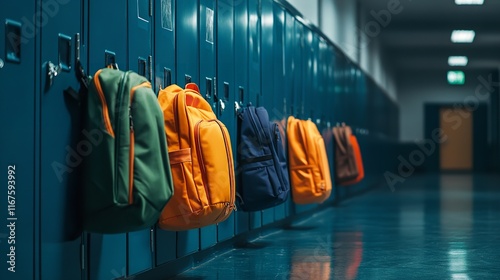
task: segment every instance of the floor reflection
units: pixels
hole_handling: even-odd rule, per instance
[[[449,262],[449,270],[452,280],[458,279],[465,280],[469,279],[467,265],[468,267],[467,248],[465,241],[470,241],[466,238],[471,235],[473,220],[473,201],[474,197],[473,186],[473,175],[441,175],[440,180],[440,184],[441,212],[440,216],[441,226],[441,234],[449,239],[449,250],[448,254]]]
[[[328,279],[353,280],[447,279],[456,280],[500,279],[500,256],[498,250],[500,240],[500,176],[478,175],[411,176],[393,193],[389,188],[373,191],[321,212],[312,214],[309,218],[289,226],[274,234],[264,236],[200,266],[182,275],[194,279],[249,279],[253,280],[280,279],[324,280]]]

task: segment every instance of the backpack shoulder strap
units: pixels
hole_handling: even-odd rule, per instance
[[[342,128],[340,127],[334,127],[333,130],[334,137],[335,139],[335,143],[342,153],[347,153],[347,149],[345,141],[343,141],[345,136],[344,137],[344,132]]]

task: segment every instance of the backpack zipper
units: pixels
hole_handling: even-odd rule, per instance
[[[131,113],[132,105],[132,101],[134,96],[137,89],[144,87],[151,88],[151,84],[148,82],[144,82],[138,85],[137,85],[132,88],[130,93],[129,112],[130,137],[129,158],[129,205],[133,203],[133,197],[134,167],[135,145],[135,138],[133,120],[132,111]]]
[[[225,207],[224,216],[225,217],[229,214],[231,210],[237,211],[237,209],[235,203],[236,196],[235,192],[234,179],[234,167],[232,163],[232,158],[227,158],[227,161],[229,164],[230,188],[230,201],[225,203]],[[230,148],[231,142],[229,141],[227,133],[225,133],[224,128],[223,130],[224,126],[219,120],[214,120],[219,126],[223,135],[224,142],[227,156],[232,154]],[[218,220],[220,219],[219,217]]]
[[[225,213],[226,217],[228,215],[230,210],[233,208],[236,212],[237,210],[235,203],[235,196],[236,196],[235,192],[234,179],[234,167],[232,163],[233,158],[228,158],[229,165],[230,187],[230,202],[226,204],[226,209]],[[215,120],[221,129],[221,130],[223,134],[224,142],[225,142],[226,154],[230,155],[232,154],[230,148],[231,143],[228,138],[228,137],[223,128],[223,124],[219,121]]]
[[[103,92],[99,78],[99,76],[102,71],[102,69],[98,71],[97,71],[93,79],[97,92],[101,102],[102,108],[103,119],[106,131],[114,138],[115,136],[111,123],[111,121],[109,115],[109,110],[104,93]]]
[[[208,181],[207,177],[206,176],[206,171],[203,158],[201,146],[200,131],[199,133],[201,123],[204,121],[200,120],[195,124],[194,133],[195,140],[196,144],[196,148],[198,161],[198,164],[201,170],[202,179],[207,198],[209,205],[211,202],[211,198],[209,190],[207,185]]]

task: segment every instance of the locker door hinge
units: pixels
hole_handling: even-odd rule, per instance
[[[153,17],[153,0],[149,0],[149,16],[152,17]]]
[[[148,58],[149,76],[149,81],[152,82],[153,78],[153,58],[151,54]]]
[[[217,84],[217,79],[215,76],[213,79],[213,91],[214,101],[217,102],[218,102]]]
[[[154,256],[155,248],[155,242],[154,227],[151,227],[150,232],[150,246],[151,252]]]
[[[80,60],[81,51],[80,46],[81,42],[80,35],[81,34],[77,33],[75,35],[75,65],[77,64],[76,61]]]
[[[81,269],[82,271],[85,270],[85,245],[83,242],[80,247],[81,253]]]
[[[153,268],[156,267],[156,263],[155,248],[156,247],[155,240],[155,226],[152,226],[150,229],[150,251],[151,255],[152,265]]]

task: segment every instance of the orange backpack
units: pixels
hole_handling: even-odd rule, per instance
[[[315,124],[311,121],[298,120],[293,117],[289,117],[287,127],[289,171],[292,190],[293,201],[298,204],[322,203],[330,196],[332,187],[329,164],[324,141]]]
[[[198,85],[191,83],[186,85],[185,91],[176,85],[172,85],[160,91],[158,99],[164,115],[165,128],[174,187],[174,194],[162,212],[159,222],[160,228],[168,230],[185,230],[197,228],[221,222],[228,218],[235,207],[235,186],[234,165],[229,134],[226,127],[217,118],[208,102],[200,95]]]
[[[361,152],[360,149],[356,136],[355,136],[351,134],[350,137],[350,142],[353,152],[355,158],[355,162],[358,172],[358,176],[355,178],[351,180],[346,181],[339,183],[340,185],[344,186],[358,183],[359,182],[364,178],[364,170]]]

